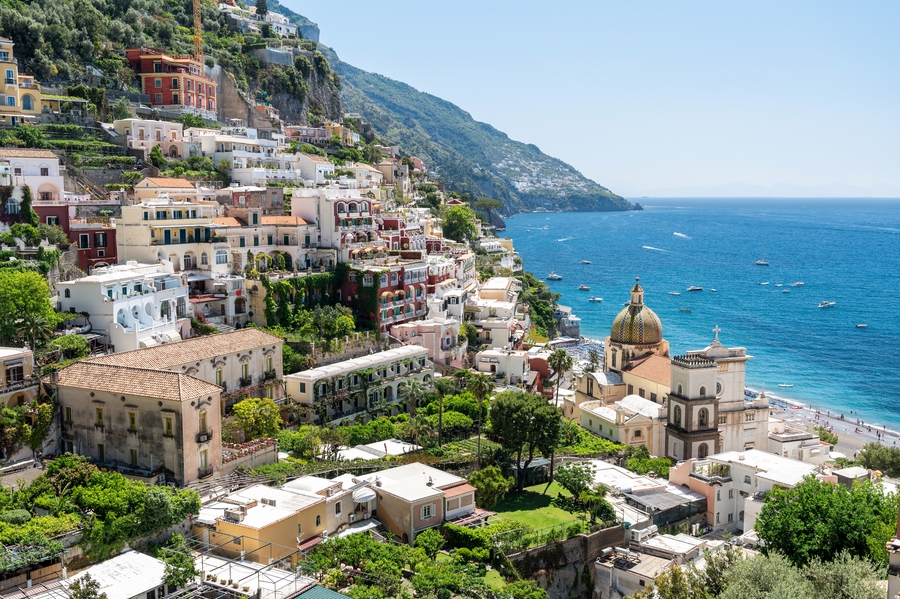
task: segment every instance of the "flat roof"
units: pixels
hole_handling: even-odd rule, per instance
[[[9,358],[15,356],[30,354],[31,350],[24,348],[20,348],[0,347],[0,360]]]
[[[148,555],[132,550],[127,551],[91,567],[72,577],[73,582],[89,574],[100,585],[99,592],[105,593],[108,599],[127,599],[144,594],[148,591],[164,584],[165,563]]]
[[[291,517],[306,508],[325,501],[325,498],[314,494],[275,488],[264,485],[258,484],[228,495],[227,500],[243,503],[257,500],[257,505],[248,509],[244,518],[239,524],[246,527],[257,529],[261,529]],[[263,499],[275,501],[275,505],[263,503]],[[238,505],[232,505],[230,509],[236,509]],[[224,519],[224,509],[223,514],[219,519]]]
[[[816,469],[815,465],[755,449],[750,449],[743,451],[732,451],[708,456],[710,461],[741,465],[757,470],[757,476],[777,484],[783,484],[791,486],[798,484],[804,477],[814,473]]]
[[[413,357],[425,357],[428,353],[427,348],[415,345],[407,345],[340,362],[303,371],[285,376],[285,378],[297,378],[305,380],[314,380],[347,372],[370,368],[379,365],[386,364],[395,360]]]
[[[604,460],[589,460],[592,465],[594,485],[602,484],[608,488],[617,490],[623,493],[635,493],[646,491],[664,489],[668,482],[664,479],[654,479],[634,473],[618,466],[602,461]]]

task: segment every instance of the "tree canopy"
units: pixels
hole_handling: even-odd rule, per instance
[[[50,301],[50,292],[46,280],[38,272],[0,270],[0,341],[6,345],[14,345],[27,341],[33,346],[43,333],[44,323],[52,329],[60,321]]]
[[[261,437],[275,437],[280,429],[282,422],[278,407],[272,398],[247,398],[234,405],[235,422],[243,431],[245,440],[254,439]]]
[[[490,416],[492,431],[506,450],[514,457],[517,476],[517,489],[523,490],[525,482],[525,474],[537,451],[549,457],[559,442],[562,414],[557,407],[549,405],[546,399],[542,396],[522,391],[507,391],[497,395],[491,405]]]
[[[475,222],[475,215],[471,208],[467,206],[452,206],[446,210],[443,219],[442,229],[444,237],[456,241],[471,240],[475,238],[477,234],[477,228]]]

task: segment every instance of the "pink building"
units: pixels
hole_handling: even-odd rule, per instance
[[[465,359],[467,351],[467,339],[459,335],[460,323],[456,319],[438,316],[424,320],[408,322],[391,327],[390,334],[408,345],[418,345],[428,349],[428,356],[434,363],[461,368],[465,368]]]

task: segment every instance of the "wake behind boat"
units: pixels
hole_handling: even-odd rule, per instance
[[[691,313],[692,311],[691,309],[682,307],[683,308],[679,308],[679,311],[682,312],[687,313]]]
[[[555,240],[558,242],[564,242],[575,238],[573,237],[565,237],[563,238],[559,238]]]
[[[668,292],[669,295],[678,296],[682,295],[679,293],[681,292],[671,291],[673,292]]]

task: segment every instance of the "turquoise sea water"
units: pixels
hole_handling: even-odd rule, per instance
[[[900,428],[900,220],[900,200],[643,199],[644,212],[520,214],[508,221],[505,235],[513,238],[527,270],[542,279],[553,269],[565,279],[548,283],[582,319],[582,335],[603,339],[638,275],[645,292],[645,303],[659,315],[673,355],[705,347],[713,338],[712,328],[721,326],[720,341],[729,346],[745,346],[754,359],[748,363],[747,385],[758,388],[764,384],[771,393],[846,414],[855,409],[871,422]],[[837,302],[834,308],[817,308],[822,300]],[[603,297],[603,303],[589,303],[591,295]],[[686,292],[689,286],[703,286],[702,292]],[[759,258],[769,261],[768,267],[754,265]],[[579,284],[590,285],[591,291],[578,291]]]

